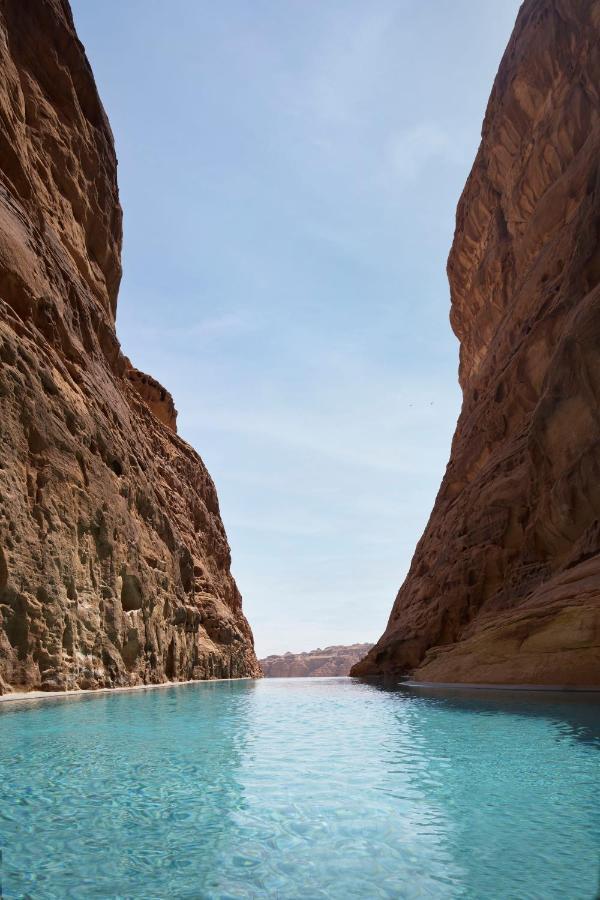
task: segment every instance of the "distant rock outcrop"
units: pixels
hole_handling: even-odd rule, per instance
[[[447,469],[430,519],[380,641],[352,673],[358,675],[413,675],[425,681],[600,685],[600,2],[596,0],[525,0],[497,76],[484,121],[481,146],[458,207],[455,238],[448,265],[452,299],[451,323],[460,341],[460,379],[464,400]]]
[[[259,661],[265,677],[306,677],[345,676],[349,675],[351,667],[356,663],[370,650],[373,645],[368,643],[345,646],[333,646],[297,654],[288,653],[281,655],[272,655]]]
[[[175,434],[175,411],[171,397],[157,382],[134,369],[121,353],[114,327],[120,277],[121,219],[112,134],[66,0],[0,0],[0,426],[0,688],[84,688],[259,674],[251,632],[242,612],[241,597],[230,572],[230,553],[212,480],[196,452]]]

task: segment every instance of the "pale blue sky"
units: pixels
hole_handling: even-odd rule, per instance
[[[516,0],[275,0],[72,0],[73,12],[115,134],[124,217],[124,272],[116,324],[126,354],[170,389],[179,409],[179,432],[199,451],[215,480],[238,581],[259,654],[378,639],[443,477],[460,402],[457,380],[458,346],[448,323],[449,295],[444,268],[453,233],[456,204],[476,151],[487,97],[518,9]]]

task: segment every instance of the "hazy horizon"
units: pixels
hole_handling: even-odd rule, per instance
[[[124,220],[123,276],[116,327],[126,355],[170,389],[179,412],[178,432],[198,450],[215,482],[232,553],[232,565],[260,656],[378,640],[431,510],[444,470],[461,399],[457,381],[458,347],[448,321],[450,301],[444,266],[452,240],[456,205],[476,152],[487,98],[519,7],[517,0],[397,2],[274,2],[213,4],[71,0],[76,26],[86,48],[115,137]]]

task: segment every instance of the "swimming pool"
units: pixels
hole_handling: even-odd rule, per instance
[[[277,679],[193,684],[140,692],[88,695],[75,699],[0,704],[0,824],[3,896],[41,898],[377,898],[593,898],[597,895],[600,852],[600,710],[597,696],[389,690],[348,679]]]

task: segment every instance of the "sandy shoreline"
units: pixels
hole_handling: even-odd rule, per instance
[[[125,686],[91,689],[78,689],[59,691],[42,691],[38,690],[26,691],[16,691],[0,695],[0,703],[7,702],[24,702],[36,700],[75,699],[84,696],[150,690],[160,688],[169,688],[193,684],[206,684],[244,680],[260,680],[247,676],[234,678],[204,679],[195,679],[184,681],[170,681],[156,684]]]

